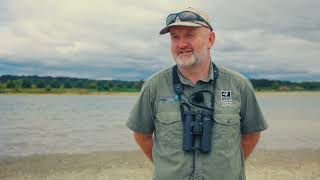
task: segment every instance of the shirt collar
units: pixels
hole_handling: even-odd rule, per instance
[[[193,81],[191,81],[185,77],[183,75],[180,71],[179,68],[177,68],[178,72],[178,76],[180,80],[181,83],[185,85],[189,85],[193,87],[196,85],[191,82]],[[214,77],[213,72],[213,66],[212,62],[210,62],[209,71],[209,79],[205,80],[200,80],[198,81],[206,82],[213,81]]]

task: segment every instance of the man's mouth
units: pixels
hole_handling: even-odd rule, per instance
[[[193,52],[192,50],[180,50],[178,53],[178,55],[187,55]]]

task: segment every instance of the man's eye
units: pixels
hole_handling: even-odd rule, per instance
[[[194,34],[190,34],[192,33],[188,34],[187,33],[187,37],[194,37]]]
[[[177,39],[179,37],[177,36],[171,36],[171,39]]]

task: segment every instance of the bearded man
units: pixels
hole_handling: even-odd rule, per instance
[[[151,76],[144,84],[137,101],[132,110],[126,124],[128,128],[134,131],[134,137],[138,144],[146,155],[154,163],[154,180],[185,180],[189,179],[214,180],[245,180],[245,161],[258,143],[260,136],[260,132],[266,129],[267,125],[254,94],[254,90],[249,80],[240,74],[224,67],[215,65],[212,61],[210,49],[214,46],[215,37],[209,16],[205,13],[194,8],[188,8],[180,12],[169,14],[166,20],[166,26],[161,30],[160,34],[170,33],[171,45],[171,52],[176,64]]]

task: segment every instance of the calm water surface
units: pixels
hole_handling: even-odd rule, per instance
[[[127,96],[114,96],[54,95],[0,95],[0,156],[11,155],[22,155],[56,153],[78,153],[105,150],[125,150],[138,148],[135,144],[132,138],[132,134],[124,125],[130,111],[137,97]],[[320,148],[320,96],[289,96],[274,95],[270,96],[258,96],[259,101],[269,125],[269,129],[264,132],[260,143],[258,147],[265,149]]]

